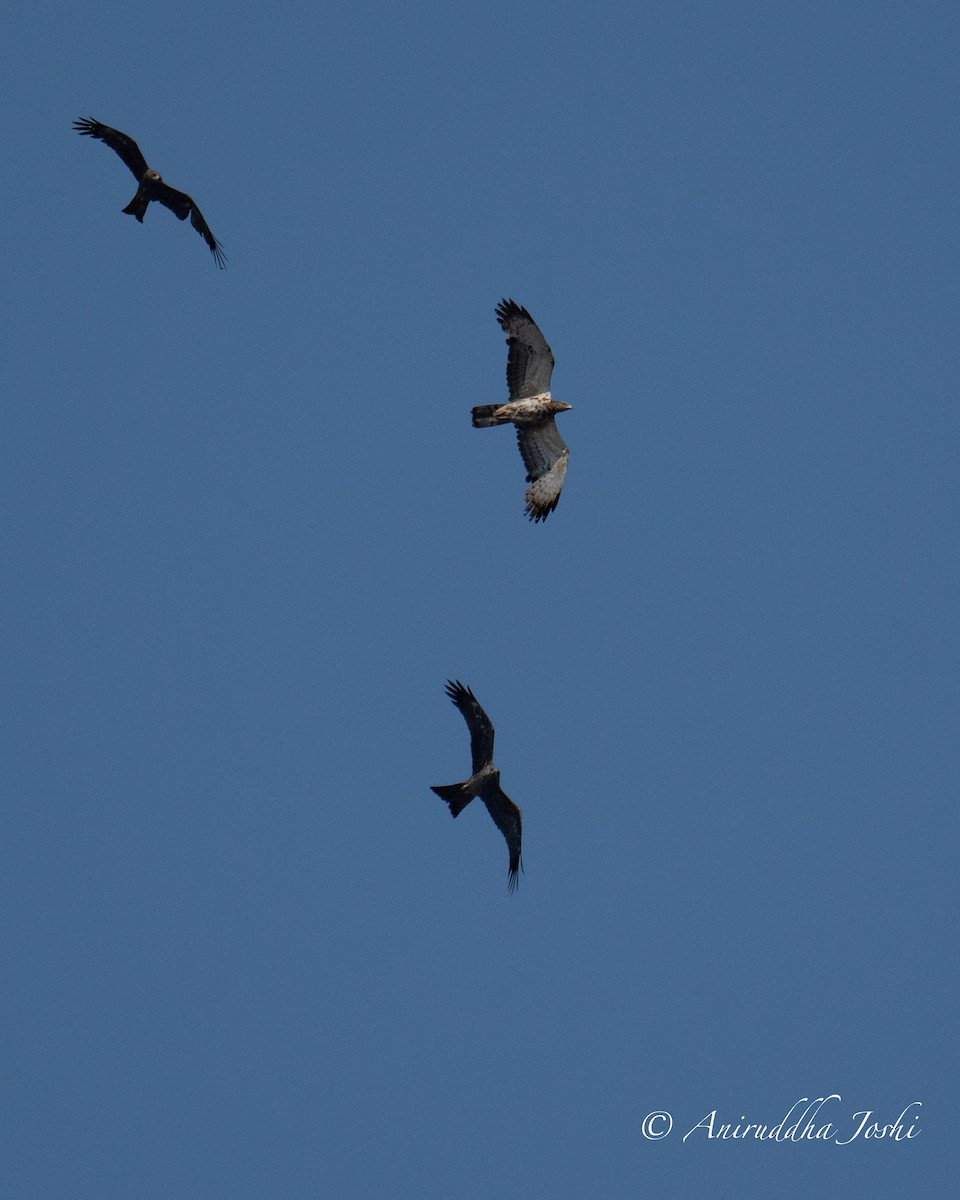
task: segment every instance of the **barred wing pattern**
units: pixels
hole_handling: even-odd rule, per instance
[[[552,352],[542,333],[527,310],[512,300],[503,299],[495,310],[499,323],[508,336],[507,381],[511,400],[522,399],[549,392],[554,360]]]
[[[527,482],[531,484],[525,495],[526,504],[525,511],[533,522],[543,521],[557,506],[563,486],[569,458],[569,450],[558,431],[554,417],[536,425],[517,427],[518,444],[527,472]]]

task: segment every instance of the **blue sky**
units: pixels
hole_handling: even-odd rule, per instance
[[[317,1197],[948,1196],[956,1162],[957,399],[958,13],[955,4],[503,4],[123,6],[96,0],[70,14],[48,4],[6,18],[0,90],[7,110],[2,383],[4,803],[3,807],[0,1193],[13,1198]],[[559,509],[540,527],[523,519],[523,468],[510,430],[473,431],[469,408],[505,398],[501,296],[528,306],[552,345],[571,463]],[[468,682],[494,720],[504,788],[524,808],[524,877],[508,897],[504,841],[478,804],[453,823],[429,787],[467,773],[468,731],[442,690],[449,676]],[[121,213],[135,182],[114,153],[70,129],[85,114],[130,133],[169,182],[193,194],[230,260],[220,273],[197,234],[154,205],[142,226]],[[725,1141],[689,1131],[705,1118],[776,1125],[800,1099],[832,1096],[833,1142]],[[887,1124],[917,1101],[912,1140],[847,1139],[867,1109]],[[648,1141],[642,1122],[655,1109],[672,1114],[671,1135]]]

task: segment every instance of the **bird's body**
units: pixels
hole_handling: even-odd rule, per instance
[[[133,216],[142,223],[147,208],[152,200],[168,208],[183,222],[189,215],[193,228],[203,237],[220,268],[225,267],[226,257],[220,244],[213,234],[192,197],[166,184],[158,172],[149,167],[136,142],[127,135],[90,118],[82,118],[74,121],[74,128],[79,133],[102,141],[116,152],[138,181],[138,188],[134,197],[122,211]]]
[[[570,405],[552,400],[550,393],[546,392],[539,395],[513,401],[500,405],[479,406],[473,409],[473,422],[475,427],[485,427],[507,423],[512,423],[518,426],[527,426],[538,425],[558,412],[570,409]]]
[[[505,795],[500,787],[500,774],[493,762],[494,727],[471,690],[458,681],[448,681],[446,688],[447,694],[464,717],[471,735],[472,775],[464,782],[451,785],[432,786],[431,790],[447,803],[454,818],[458,816],[473,798],[480,798],[508,844],[509,858],[508,891],[516,890],[521,865],[522,819],[521,809]]]
[[[507,377],[510,399],[506,404],[473,407],[473,427],[482,428],[511,422],[517,429],[518,443],[527,472],[526,513],[535,522],[543,521],[556,508],[564,482],[569,456],[569,450],[556,427],[555,414],[572,409],[570,404],[552,399],[549,387],[555,360],[548,344],[528,311],[511,300],[502,300],[496,311],[499,323],[508,335]]]

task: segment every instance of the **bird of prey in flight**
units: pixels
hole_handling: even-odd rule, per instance
[[[554,414],[572,409],[570,404],[552,399],[549,388],[554,362],[551,349],[528,311],[511,300],[503,299],[496,310],[499,323],[508,336],[507,379],[510,399],[507,404],[473,407],[472,414],[474,428],[513,423],[516,427],[519,447],[527,472],[526,513],[533,522],[543,521],[556,508],[563,485],[570,453],[556,426]]]
[[[133,216],[141,223],[150,201],[156,201],[168,208],[182,221],[189,216],[193,227],[203,238],[221,269],[225,267],[226,257],[221,245],[213,234],[192,197],[167,185],[158,173],[150,168],[135,141],[127,135],[90,118],[82,118],[74,121],[74,129],[79,133],[102,141],[117,153],[138,181],[138,189],[133,199],[122,211]]]
[[[447,681],[446,693],[465,719],[470,733],[472,760],[472,774],[466,781],[450,785],[432,786],[431,790],[447,803],[454,818],[477,796],[483,801],[490,815],[507,842],[509,854],[508,891],[516,890],[521,863],[522,816],[520,808],[509,799],[499,787],[500,774],[493,764],[494,726],[470,689],[458,681]]]

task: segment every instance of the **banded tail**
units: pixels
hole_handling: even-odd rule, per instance
[[[509,417],[498,419],[493,416],[502,405],[491,404],[472,408],[472,418],[473,426],[478,428],[495,426],[504,423],[509,423],[510,419]]]

